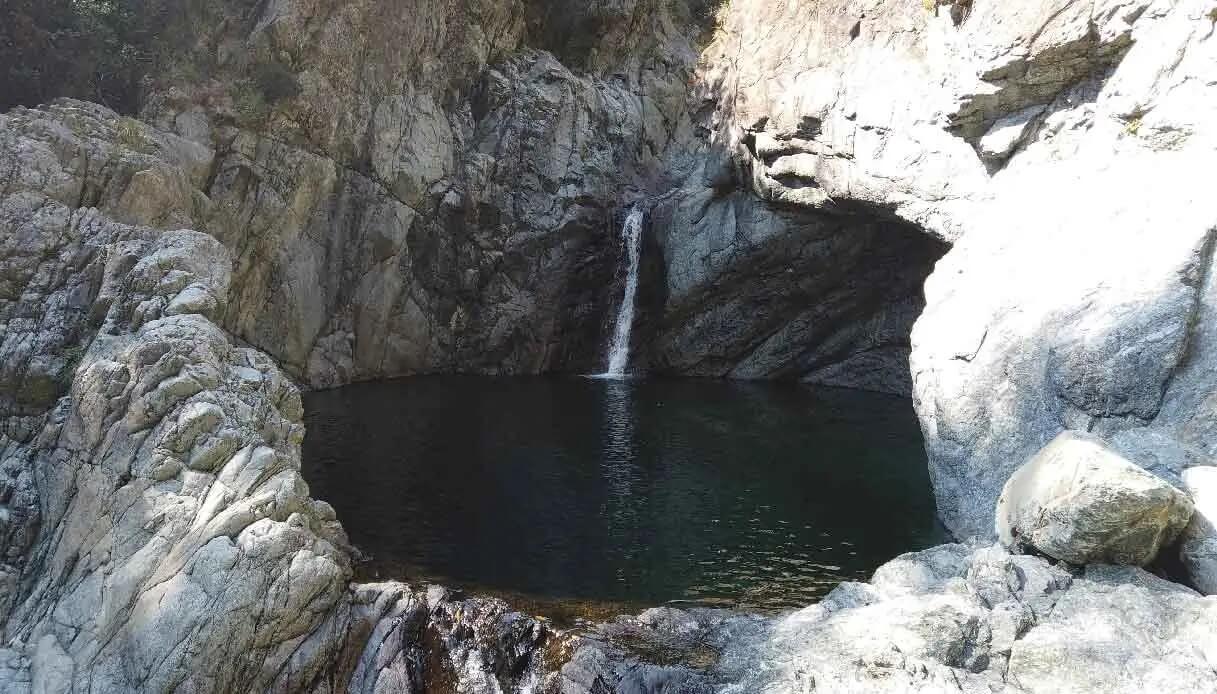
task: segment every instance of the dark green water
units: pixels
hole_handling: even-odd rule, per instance
[[[354,386],[305,396],[308,431],[304,448],[304,473],[315,496],[333,503],[353,542],[372,558],[358,569],[362,578],[431,580],[548,603],[565,601],[633,606],[683,602],[765,609],[805,606],[845,579],[863,579],[892,556],[941,542],[919,429],[909,401],[886,396],[794,385],[690,380],[611,381],[575,378],[426,377]]]

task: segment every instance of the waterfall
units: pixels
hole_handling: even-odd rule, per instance
[[[629,363],[630,343],[639,277],[641,246],[641,235],[645,212],[641,205],[636,205],[627,216],[623,228],[624,243],[626,247],[628,264],[624,295],[617,317],[615,328],[609,348],[609,358],[608,369],[602,376],[612,378],[624,377]]]

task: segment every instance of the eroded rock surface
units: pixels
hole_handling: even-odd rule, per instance
[[[1010,474],[1064,429],[1091,430],[1113,440],[1123,430],[1156,434],[1193,460],[1211,457],[1215,417],[1207,384],[1214,380],[1212,236],[1217,220],[1205,174],[1217,154],[1214,84],[1217,56],[1212,4],[1200,0],[1083,2],[1056,0],[1010,3],[828,2],[786,3],[740,0],[725,8],[718,34],[703,55],[696,92],[703,100],[712,147],[727,166],[707,165],[705,199],[741,188],[781,209],[902,221],[952,244],[925,284],[926,305],[912,334],[912,379],[941,514],[948,527],[960,537],[993,537],[991,520],[998,494]],[[1156,444],[1138,464],[1157,465]]]
[[[870,583],[844,583],[820,603],[790,615],[769,619],[711,610],[655,610],[610,625],[576,647],[574,656],[561,672],[561,682],[597,683],[591,691],[712,691],[726,694],[831,692],[970,693],[1144,692],[1146,686],[1171,691],[1209,691],[1217,687],[1211,632],[1217,619],[1217,602],[1137,568],[1096,565],[1073,572],[1039,557],[1012,555],[1001,548],[947,545],[897,558],[877,570]]]
[[[148,179],[175,152],[194,162],[200,150],[170,135],[147,136],[97,106],[61,105],[52,116],[22,111],[0,118],[0,170],[7,171],[0,203],[0,255],[4,260],[5,293],[0,304],[0,348],[5,354],[0,490],[0,606],[5,616],[0,689],[12,692],[314,690],[373,691],[391,682],[397,691],[419,691],[442,682],[461,682],[480,691],[517,688],[535,673],[545,629],[496,601],[466,601],[436,590],[426,594],[402,585],[351,586],[350,548],[331,507],[311,498],[299,472],[302,408],[298,390],[267,355],[233,340],[220,326],[228,310],[233,259],[216,238],[191,230],[164,231],[114,220],[132,210],[117,181]]]

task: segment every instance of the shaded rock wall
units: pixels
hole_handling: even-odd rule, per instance
[[[288,371],[315,387],[427,371],[530,373],[555,370],[588,371],[598,367],[605,316],[611,304],[619,212],[660,175],[659,154],[691,131],[682,100],[695,56],[691,41],[706,10],[677,3],[590,3],[557,11],[542,2],[418,3],[408,9],[379,3],[289,2],[256,11],[233,2],[206,10],[211,21],[182,56],[180,71],[205,72],[208,80],[186,79],[167,68],[143,113],[155,125],[215,148],[215,162],[203,192],[213,204],[195,225],[222,239],[236,256],[229,330],[276,356]],[[582,70],[574,73],[551,54],[525,47],[530,44],[553,49]],[[267,90],[268,74],[283,83],[282,94]]]
[[[745,190],[717,190],[697,175],[655,209],[650,222],[664,264],[663,308],[642,321],[652,371],[702,376],[742,378],[782,378],[907,395],[911,392],[908,364],[910,330],[923,307],[922,284],[946,246],[905,223],[864,211],[828,213],[766,203]]]
[[[189,207],[190,225],[219,237],[236,256],[228,330],[273,355],[288,372],[313,387],[423,372],[527,373],[598,370],[618,288],[619,230],[624,211],[641,199],[659,200],[652,227],[663,263],[649,262],[648,288],[667,298],[643,312],[635,351],[652,370],[696,375],[799,378],[907,393],[907,333],[920,304],[919,286],[938,251],[903,234],[880,242],[877,227],[897,219],[780,208],[782,200],[757,201],[750,193],[749,172],[718,143],[721,120],[699,84],[697,46],[709,39],[719,5],[712,2],[536,2],[420,3],[401,9],[370,0],[358,3],[290,2],[254,7],[238,2],[187,5],[181,55],[154,74],[142,118],[215,152],[196,205],[191,191],[137,190],[131,195],[149,198],[147,224],[159,225],[163,207]],[[753,277],[766,288],[735,301],[719,282],[730,274],[737,289]],[[793,285],[763,280],[796,254],[787,267],[803,279]]]
[[[998,691],[1018,693],[1097,692],[1139,694],[1149,687],[1173,691],[1208,691],[1217,686],[1210,655],[1196,645],[1206,643],[1217,616],[1212,599],[1133,567],[1095,566],[1073,572],[1038,557],[1011,555],[1001,548],[946,545],[895,558],[878,569],[868,583],[843,583],[818,604],[788,615],[766,618],[723,611],[659,608],[598,628],[594,638],[580,643],[562,673],[564,692],[603,691],[654,691],[797,694],[809,691],[948,694]]]

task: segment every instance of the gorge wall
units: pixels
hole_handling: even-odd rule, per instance
[[[1204,385],[1214,374],[1207,317],[1213,291],[1208,270],[1217,210],[1208,200],[1206,168],[1213,158],[1214,13],[1209,3],[1151,1],[988,3],[843,2],[777,3],[733,1],[722,19],[722,30],[703,56],[703,88],[722,124],[719,136],[756,198],[821,211],[857,209],[906,222],[953,245],[926,283],[927,306],[914,328],[911,373],[941,516],[956,536],[990,538],[996,497],[1011,471],[1063,429],[1085,429],[1111,437],[1143,466],[1173,472],[1211,461],[1214,415]]]
[[[145,200],[125,221],[199,229],[220,239],[236,256],[227,330],[274,356],[287,372],[313,388],[425,372],[527,373],[599,370],[613,303],[621,220],[637,200],[655,206],[646,293],[658,302],[642,313],[642,366],[658,371],[740,377],[803,377],[907,393],[907,333],[920,305],[920,286],[941,249],[918,233],[889,230],[869,217],[776,206],[754,200],[734,153],[722,147],[719,131],[731,128],[700,88],[699,45],[709,39],[718,7],[712,2],[596,2],[558,5],[539,2],[424,3],[390,8],[381,3],[290,2],[266,5],[195,2],[169,33],[184,44],[150,77],[141,119],[210,150],[205,173],[185,181],[170,168],[143,178],[127,196]]]
[[[501,605],[395,585],[350,585],[350,549],[331,508],[311,498],[299,474],[300,402],[293,380],[307,388],[430,371],[525,373],[598,370],[613,302],[621,217],[638,200],[650,206],[636,352],[647,370],[715,376],[782,377],[914,394],[943,520],[959,538],[991,538],[995,499],[1012,471],[1064,428],[1101,433],[1136,463],[1169,478],[1213,462],[1215,347],[1210,168],[1217,148],[1217,10],[1209,0],[1045,0],[1013,4],[900,0],[706,3],[493,1],[384,3],[372,0],[186,3],[178,55],[151,75],[139,119],[73,100],[0,115],[0,610],[5,614],[0,684],[13,691],[140,690],[424,691],[427,686],[489,691],[578,685],[537,679],[552,633]]]
[[[182,56],[183,71],[206,74],[207,80],[182,79],[170,68],[143,111],[145,120],[214,148],[216,155],[204,192],[213,204],[197,224],[237,250],[230,331],[274,355],[288,371],[314,387],[428,371],[534,373],[550,370],[590,370],[598,362],[599,339],[612,278],[614,213],[657,171],[656,158],[683,125],[679,105],[693,49],[681,28],[695,20],[682,4],[664,12],[644,3],[591,5],[580,11],[555,11],[544,3],[497,2],[412,4],[305,2],[257,6],[235,2],[206,8],[194,51]],[[528,42],[532,40],[591,70],[578,73]]]

